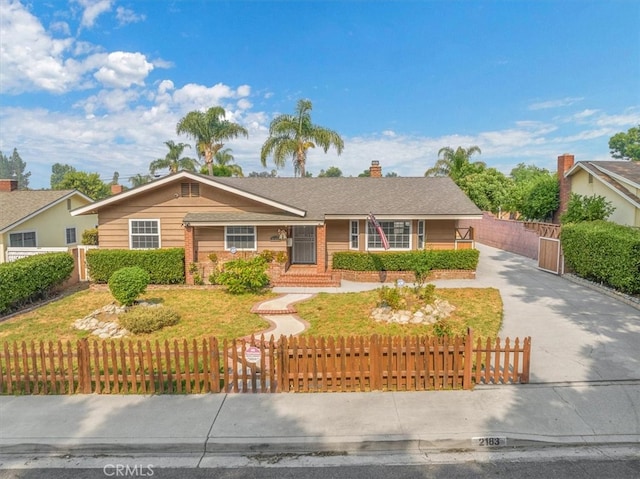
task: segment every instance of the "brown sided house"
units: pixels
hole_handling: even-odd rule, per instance
[[[73,211],[73,215],[98,214],[100,248],[113,249],[123,248],[132,249],[184,247],[187,282],[192,284],[193,278],[189,265],[198,263],[204,268],[213,252],[221,260],[261,253],[266,250],[286,253],[287,259],[281,279],[306,284],[332,282],[332,256],[337,251],[383,251],[380,236],[370,225],[366,218],[373,213],[387,236],[391,250],[473,248],[472,230],[458,228],[458,220],[480,219],[483,215],[451,179],[426,177],[246,178],[213,177],[182,171]]]

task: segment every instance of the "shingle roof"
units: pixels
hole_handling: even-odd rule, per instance
[[[60,200],[77,192],[74,190],[18,190],[20,191],[0,192],[0,232],[10,228],[24,218],[32,215],[47,208]]]
[[[361,215],[373,212],[376,216],[393,215],[452,216],[481,215],[480,211],[470,199],[448,178],[410,177],[371,178],[240,178],[216,177],[216,181],[241,190],[267,197],[281,203],[292,205],[307,212],[306,218],[323,220],[325,216],[338,215]]]
[[[628,161],[583,161],[575,164],[565,175],[570,176],[579,168],[584,169],[624,197],[625,197],[632,203],[636,205],[640,205],[640,198],[627,188],[629,182],[635,185],[635,187],[640,187],[640,162]],[[626,182],[621,182],[620,178],[624,178]]]

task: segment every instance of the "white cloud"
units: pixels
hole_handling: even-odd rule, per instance
[[[551,100],[534,103],[528,106],[528,110],[538,110],[554,108],[564,107],[572,105],[583,100],[583,98],[579,97],[564,97],[566,98],[555,100]]]
[[[144,80],[153,69],[153,65],[147,61],[145,56],[140,53],[133,53],[117,51],[108,54],[103,65],[93,76],[106,86],[117,88],[126,88],[132,85],[144,85]]]
[[[81,24],[81,28],[92,28],[97,18],[104,13],[111,10],[113,0],[75,0],[84,10],[82,15]]]
[[[116,12],[116,18],[121,26],[123,25],[140,22],[146,19],[145,15],[135,13],[134,11],[123,7],[117,7]]]

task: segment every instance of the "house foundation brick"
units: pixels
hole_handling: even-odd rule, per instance
[[[185,224],[184,231],[184,238],[185,260],[185,280],[186,284],[193,285],[194,283],[193,273],[190,270],[190,265],[196,261],[195,242],[195,232],[193,227]]]

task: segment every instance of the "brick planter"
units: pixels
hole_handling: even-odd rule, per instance
[[[341,279],[358,282],[394,282],[401,279],[407,282],[415,282],[415,276],[413,272],[407,271],[362,271],[340,270],[334,270],[333,273],[340,273]],[[427,279],[428,281],[440,279],[476,279],[476,270],[432,270]]]

